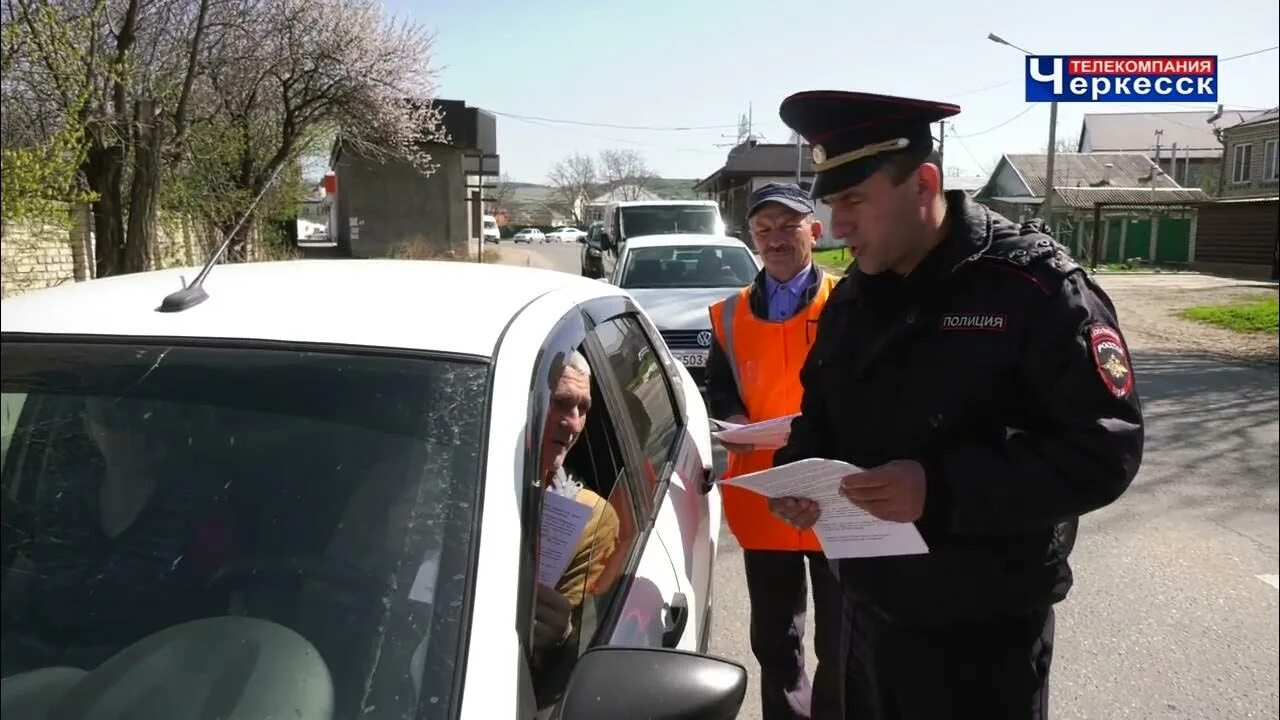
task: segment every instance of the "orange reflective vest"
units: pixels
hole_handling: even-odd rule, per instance
[[[729,363],[750,423],[800,413],[802,391],[800,371],[815,337],[819,315],[838,278],[820,271],[819,287],[810,303],[788,320],[775,322],[760,318],[751,310],[752,285],[710,307],[710,314],[715,336]],[[724,517],[740,545],[747,549],[798,551],[821,551],[821,546],[812,530],[799,531],[774,517],[768,510],[766,497],[740,488],[722,486]],[[726,479],[771,467],[774,449],[730,454]]]

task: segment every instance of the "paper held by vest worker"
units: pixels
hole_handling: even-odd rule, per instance
[[[792,421],[798,414],[794,414],[750,424],[742,425],[716,420],[712,421],[720,430],[711,434],[722,442],[745,445],[750,445],[759,450],[782,448],[788,440]]]
[[[806,459],[773,468],[722,480],[720,484],[740,487],[772,498],[795,497],[808,499],[817,503],[820,509],[819,519],[813,528],[822,546],[824,554],[830,559],[928,554],[927,546],[913,523],[898,523],[877,519],[839,494],[839,486],[841,478],[863,471],[858,467],[841,461],[825,459]]]

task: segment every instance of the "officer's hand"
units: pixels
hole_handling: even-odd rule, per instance
[[[720,443],[729,453],[747,453],[754,450],[755,446],[750,444],[726,442],[721,440]],[[749,424],[749,420],[743,415],[735,415],[726,419],[725,422],[737,425],[744,425]]]
[[[924,469],[918,462],[907,460],[897,460],[870,470],[844,477],[841,482],[841,494],[858,506],[879,519],[895,522],[914,522],[921,517],[925,505],[926,486]]]
[[[554,589],[538,584],[536,588],[536,600],[534,630],[534,639],[536,647],[558,647],[569,635],[571,628],[570,617],[574,607],[566,597]]]
[[[813,526],[820,517],[820,509],[818,504],[811,500],[803,498],[786,497],[784,498],[770,498],[767,504],[772,514],[779,519],[801,530],[806,530]]]

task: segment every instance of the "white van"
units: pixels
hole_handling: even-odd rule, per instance
[[[491,215],[484,215],[482,218],[482,236],[485,243],[492,243],[497,244],[500,240],[500,232],[495,217]]]
[[[632,201],[611,203],[605,207],[603,220],[609,246],[617,250],[631,237],[673,234],[696,234],[724,236],[726,231],[717,202],[710,200],[682,200],[678,201]]]

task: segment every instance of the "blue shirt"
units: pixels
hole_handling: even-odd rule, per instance
[[[814,283],[814,267],[811,263],[806,269],[798,273],[791,279],[785,282],[779,282],[766,272],[764,287],[766,295],[769,321],[780,322],[791,318],[801,306],[803,296],[808,287]]]

